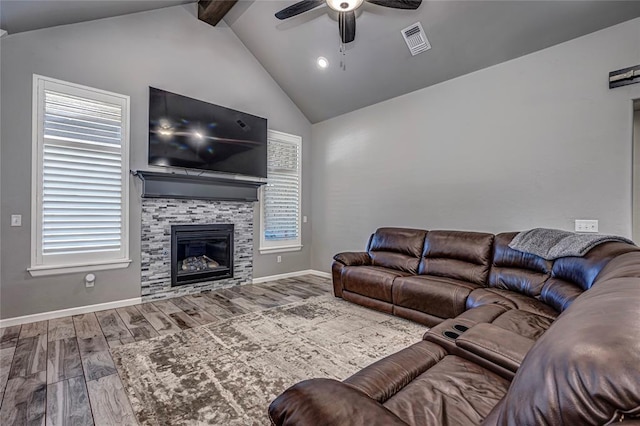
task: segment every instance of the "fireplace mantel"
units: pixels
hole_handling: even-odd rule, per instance
[[[195,199],[223,201],[258,201],[258,188],[266,182],[248,181],[232,178],[186,175],[187,174],[165,173],[138,170],[131,173],[142,180],[142,198],[162,198]]]

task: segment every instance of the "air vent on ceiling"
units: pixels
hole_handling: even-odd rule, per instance
[[[401,32],[410,51],[413,56],[423,52],[430,49],[431,46],[428,40],[420,22],[418,22],[402,30]]]

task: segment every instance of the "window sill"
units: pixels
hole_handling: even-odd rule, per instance
[[[28,268],[27,271],[34,277],[65,274],[73,273],[88,272],[103,270],[127,268],[131,262],[131,260],[127,259],[125,260],[121,260],[88,264],[75,265],[37,266]]]
[[[259,248],[260,255],[261,254],[268,254],[286,252],[300,251],[303,247],[303,245],[296,245],[292,246],[270,247],[265,248],[263,247]]]

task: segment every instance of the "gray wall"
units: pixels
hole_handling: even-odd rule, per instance
[[[575,218],[599,219],[601,232],[631,236],[631,155],[632,99],[640,97],[640,84],[609,91],[607,82],[610,71],[637,64],[640,58],[640,18],[617,26],[505,63],[424,89],[314,125],[312,129],[312,200],[313,232],[312,268],[329,271],[332,256],[339,251],[363,249],[370,233],[380,226],[403,226],[430,229],[460,229],[496,232],[542,227],[572,229]]]
[[[133,263],[126,269],[97,272],[96,288],[84,289],[83,274],[71,274],[32,279],[26,270],[30,262],[31,137],[32,74],[39,74],[131,96],[131,169],[147,169],[148,86],[154,86],[269,118],[269,128],[303,136],[303,214],[310,215],[310,197],[308,184],[310,173],[310,123],[232,32],[223,22],[216,29],[195,18],[195,4],[120,17],[12,35],[0,40],[1,78],[1,149],[2,215],[1,234],[2,266],[0,319],[47,311],[132,298],[140,296],[140,208],[139,183],[131,179],[130,215],[131,227],[130,246]],[[310,246],[310,223],[303,227],[304,249],[300,252],[282,254],[283,262],[277,265],[274,255],[260,256],[255,246],[254,278],[309,268]],[[9,214],[23,214],[22,228],[10,228]]]
[[[633,237],[634,241],[640,241],[640,100],[635,101],[634,113],[633,138],[633,201]]]

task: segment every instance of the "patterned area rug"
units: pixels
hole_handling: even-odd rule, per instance
[[[315,377],[326,377],[341,380],[373,362],[420,340],[425,327],[328,296],[322,296],[268,310],[247,314],[221,322],[111,349],[113,357],[139,422],[143,425],[187,425],[208,424],[231,425],[269,425],[267,409],[270,402],[285,389],[299,381]]]

